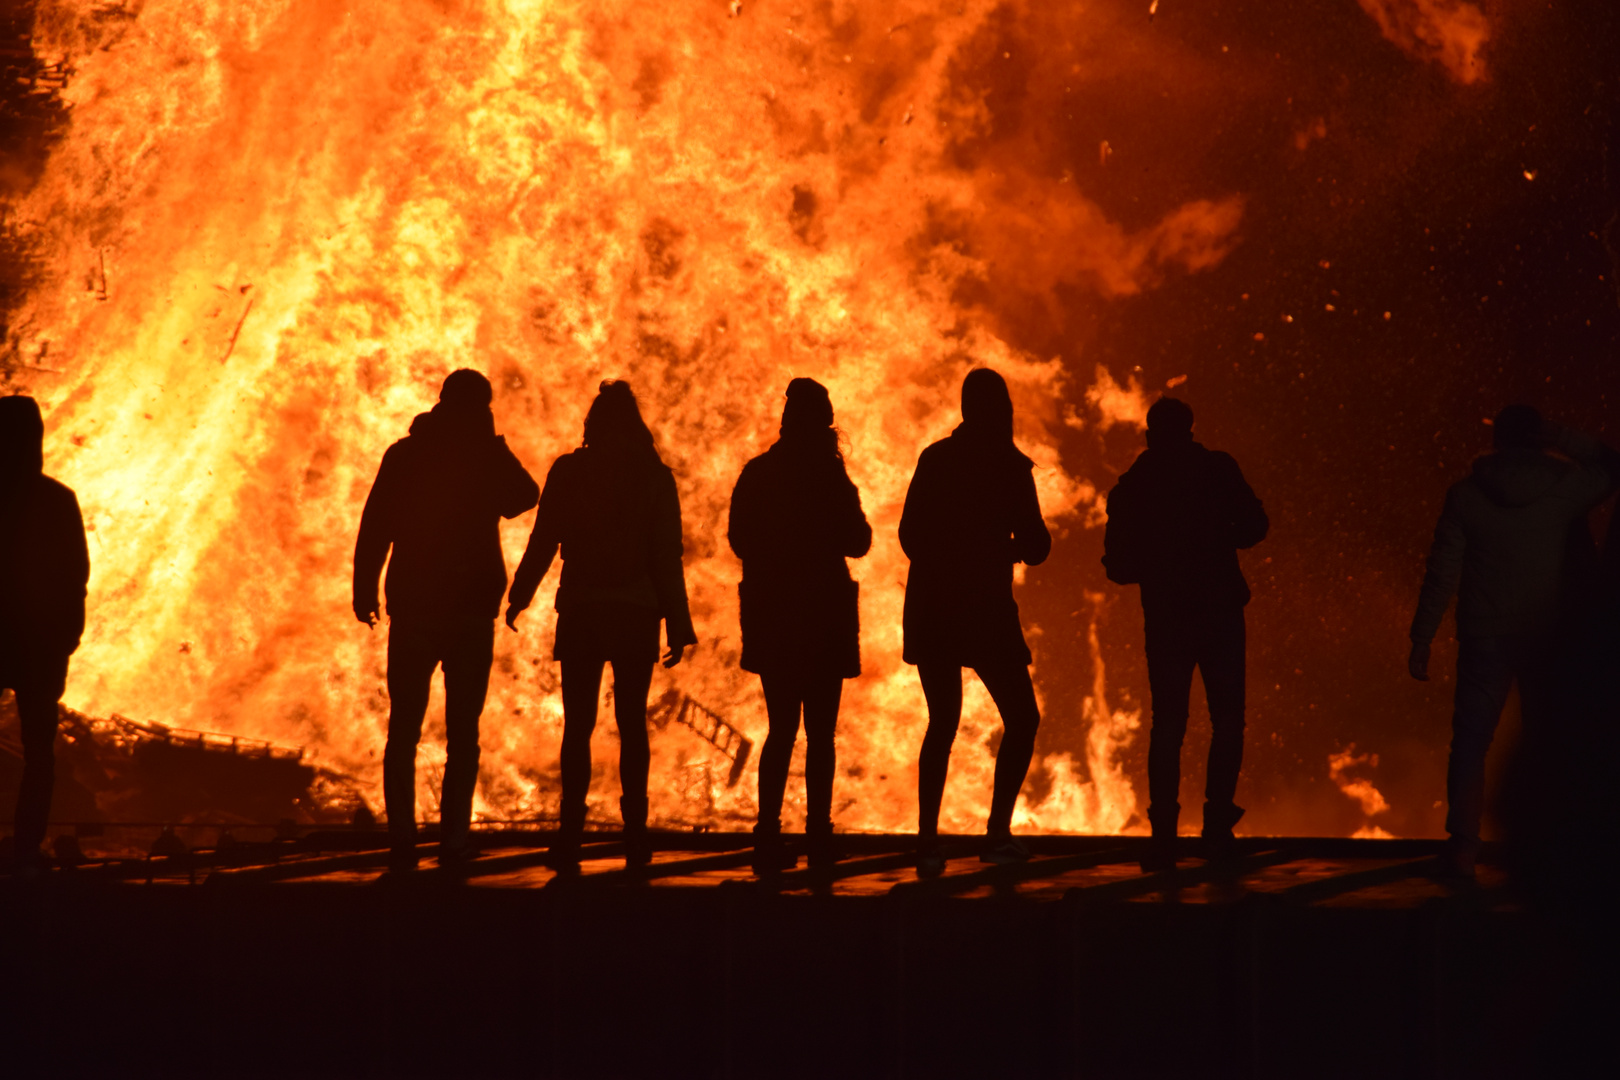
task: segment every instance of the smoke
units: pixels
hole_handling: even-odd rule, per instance
[[[1357,0],[1364,11],[1374,19],[1385,37],[1415,59],[1441,64],[1453,80],[1463,84],[1471,84],[1486,78],[1486,67],[1482,52],[1491,37],[1491,26],[1481,9],[1465,0]]]

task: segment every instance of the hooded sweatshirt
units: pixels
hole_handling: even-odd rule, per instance
[[[85,624],[85,603],[89,561],[82,515],[74,491],[42,473],[42,426],[35,430],[9,432],[0,460],[0,653],[0,663],[11,673],[11,664],[19,657],[29,664],[62,662],[77,649]]]
[[[387,558],[386,599],[390,619],[417,625],[454,625],[495,619],[508,581],[499,534],[499,519],[518,517],[536,504],[539,487],[495,431],[489,409],[447,409],[443,403],[415,418],[406,437],[393,444],[385,454],[362,516],[355,552],[354,598],[357,610],[375,609],[378,577]]]
[[[1616,487],[1620,457],[1591,436],[1567,430],[1561,432],[1558,448],[1574,460],[1571,464],[1531,448],[1508,448],[1477,459],[1470,476],[1451,487],[1436,530],[1410,636],[1415,643],[1426,644],[1434,639],[1452,595],[1458,595],[1457,622],[1459,636],[1470,637],[1539,633],[1548,629],[1558,617],[1572,529]]]

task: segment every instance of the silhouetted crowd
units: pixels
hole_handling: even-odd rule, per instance
[[[383,768],[393,872],[416,868],[415,760],[435,670],[444,670],[446,751],[440,802],[440,864],[453,867],[475,857],[470,830],[483,712],[503,594],[512,629],[560,554],[553,659],[560,664],[563,708],[560,821],[550,860],[561,873],[578,871],[592,769],[591,746],[605,666],[612,667],[626,866],[649,863],[647,701],[655,663],[674,668],[697,642],[686,598],[679,490],[627,382],[604,381],[585,419],[581,447],[557,458],[540,487],[495,430],[490,381],[466,368],[445,378],[437,404],[385,452],[361,518],[354,556],[353,613],[370,628],[384,617],[378,586],[386,564],[389,718]],[[1591,437],[1546,422],[1529,406],[1512,405],[1493,422],[1494,446],[1446,496],[1411,629],[1410,674],[1427,679],[1431,644],[1454,597],[1460,646],[1447,793],[1449,843],[1437,871],[1469,879],[1480,848],[1485,758],[1511,686],[1520,688],[1527,735],[1507,800],[1516,828],[1568,834],[1614,821],[1605,774],[1579,748],[1613,744],[1620,673],[1620,543],[1596,549],[1586,517],[1620,485],[1620,455]],[[1017,564],[1040,565],[1052,550],[1029,459],[1015,445],[1013,400],[997,372],[978,368],[963,380],[960,425],[920,453],[897,534],[910,563],[903,613],[904,661],[916,667],[929,718],[918,756],[917,870],[926,876],[944,870],[937,822],[963,703],[963,669],[974,670],[1002,719],[982,860],[1009,864],[1031,857],[1011,826],[1041,720],[1013,583]],[[769,876],[797,865],[779,820],[800,720],[807,736],[805,849],[812,869],[838,861],[832,812],[842,682],[861,675],[859,590],[846,561],[867,554],[874,535],[846,466],[827,388],[799,377],[787,384],[778,441],[744,467],[732,491],[727,539],[740,561],[741,668],[760,676],[769,730],[760,758],[754,871]],[[1181,755],[1195,670],[1204,681],[1212,729],[1202,815],[1203,855],[1232,860],[1244,737],[1247,586],[1236,554],[1265,540],[1270,521],[1235,460],[1194,440],[1191,407],[1164,396],[1147,413],[1147,447],[1109,493],[1103,564],[1111,582],[1140,586],[1152,703],[1148,815],[1152,836],[1143,872],[1176,869]],[[27,760],[15,817],[13,860],[20,873],[37,872],[51,801],[58,703],[84,624],[89,561],[75,494],[43,473],[41,412],[31,397],[0,398],[0,686],[14,691]],[[539,506],[532,532],[509,589],[498,524]],[[1526,874],[1556,880],[1559,866],[1522,845]]]

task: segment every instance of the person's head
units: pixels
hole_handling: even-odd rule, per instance
[[[961,407],[964,426],[981,433],[1011,440],[1013,432],[1013,406],[1005,380],[996,371],[986,368],[972,370],[965,378],[962,386]]]
[[[489,409],[493,396],[492,386],[484,375],[472,369],[458,369],[447,376],[442,385],[439,397],[440,403],[446,411],[471,413]]]
[[[1147,440],[1150,447],[1169,447],[1191,442],[1194,417],[1192,409],[1184,401],[1163,395],[1147,412]]]
[[[1502,409],[1495,418],[1492,425],[1493,443],[1496,450],[1513,449],[1543,449],[1545,445],[1542,416],[1535,408],[1524,404],[1512,404]]]
[[[42,445],[44,429],[41,413],[37,403],[33,397],[19,395],[0,398],[0,474],[10,477],[39,473],[42,469]]]
[[[657,456],[652,436],[641,416],[637,402],[629,383],[624,380],[608,379],[599,384],[599,392],[587,414],[584,427],[584,446],[616,454],[642,452]]]
[[[786,390],[779,437],[788,445],[829,449],[836,453],[838,433],[833,426],[834,414],[828,391],[821,383],[809,378],[799,377],[791,380]]]

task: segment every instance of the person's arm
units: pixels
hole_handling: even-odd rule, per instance
[[[761,554],[759,518],[757,494],[757,468],[752,460],[743,469],[734,487],[729,503],[727,536],[729,545],[738,558],[745,562]]]
[[[929,447],[921,455],[908,488],[898,529],[898,536],[902,549],[909,559],[914,562],[938,551],[940,547],[937,505],[941,497],[938,479],[939,469]]]
[[[860,558],[865,556],[871,548],[873,533],[862,508],[859,491],[846,474],[839,496],[840,503],[839,528],[840,554],[847,558]]]
[[[678,492],[673,475],[667,468],[660,468],[654,483],[654,500],[652,551],[652,576],[665,626],[668,649],[663,661],[665,667],[673,667],[681,661],[684,647],[698,643],[691,619],[684,577],[681,511]]]
[[[567,455],[555,460],[548,473],[545,487],[538,497],[539,509],[527,544],[510,586],[505,621],[515,631],[517,617],[531,605],[535,594],[554,560],[561,541],[561,531],[568,484]]]
[[[1228,455],[1223,455],[1229,470],[1227,479],[1229,524],[1231,531],[1230,539],[1235,548],[1246,549],[1253,547],[1265,539],[1269,531],[1269,519],[1264,510],[1263,505],[1247,482],[1235,460]]]
[[[399,468],[397,447],[391,447],[385,454],[364,508],[355,547],[352,601],[354,614],[359,621],[374,627],[380,619],[379,579],[393,541],[399,495],[396,475]]]
[[[70,655],[79,647],[85,624],[85,605],[90,565],[83,518],[76,496],[70,489],[62,485],[52,523],[54,533],[50,541],[50,568],[53,581],[53,603],[67,616],[59,628],[60,640],[46,643],[61,655]]]
[[[1050,533],[1042,516],[1032,470],[1021,470],[1014,506],[1014,515],[1012,526],[1014,560],[1032,566],[1041,564],[1049,555],[1052,544]]]
[[[1426,680],[1431,644],[1438,631],[1446,610],[1457,591],[1463,567],[1466,547],[1466,537],[1456,505],[1458,494],[1457,487],[1450,492],[1438,523],[1428,558],[1416,612],[1410,631],[1411,647],[1409,658],[1409,672],[1415,679]]]
[[[506,443],[504,436],[495,436],[498,447],[496,454],[495,475],[497,482],[498,509],[502,517],[509,519],[514,518],[535,507],[539,494],[539,487]]]
[[[1115,584],[1127,585],[1140,583],[1140,537],[1136,535],[1136,522],[1134,488],[1130,475],[1126,473],[1106,496],[1107,519],[1105,526],[1103,563],[1107,579]]]

